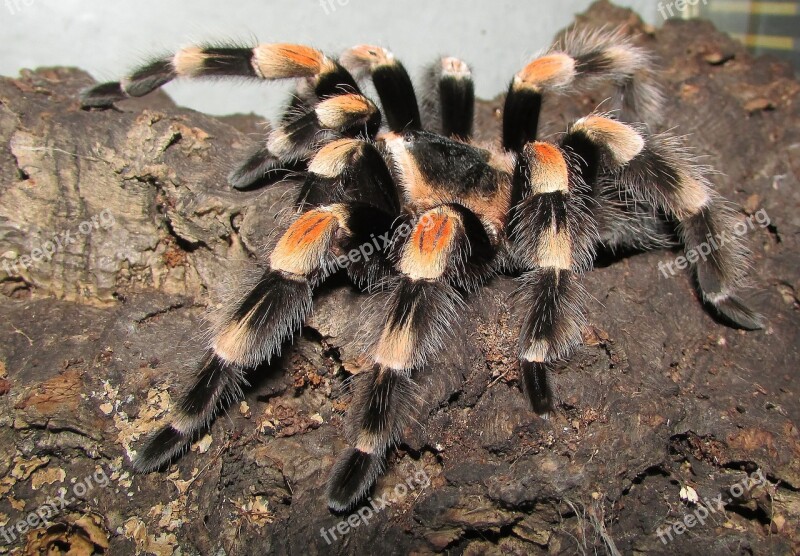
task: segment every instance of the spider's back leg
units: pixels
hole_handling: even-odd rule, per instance
[[[82,92],[83,107],[109,107],[115,102],[131,97],[143,96],[177,78],[228,77],[239,77],[268,80],[303,78],[312,80],[317,97],[335,95],[340,84],[349,86],[351,92],[359,90],[355,82],[343,67],[317,50],[304,45],[273,43],[265,43],[251,48],[225,45],[220,46],[200,45],[183,48],[172,55],[156,59],[136,69],[120,81],[99,84]]]
[[[591,32],[576,32],[568,36],[563,46],[558,45],[542,56],[532,61],[516,74],[509,86],[503,112],[503,146],[509,150],[519,152],[525,144],[537,138],[543,101],[547,95],[579,92],[597,87],[604,83],[610,83],[615,86],[623,112],[623,118],[627,120],[643,120],[652,124],[658,120],[661,103],[661,94],[653,81],[652,59],[647,51],[633,44],[619,32],[595,31]]]
[[[663,211],[678,222],[678,233],[693,266],[702,298],[723,318],[735,325],[747,329],[763,328],[763,318],[744,304],[738,297],[738,292],[746,283],[749,253],[741,237],[732,231],[736,223],[736,214],[729,204],[714,192],[706,174],[707,169],[695,162],[695,157],[684,148],[678,139],[667,134],[640,135],[641,151],[622,164],[620,158],[631,146],[617,143],[598,149],[598,145],[611,129],[622,124],[596,116],[590,116],[577,121],[564,140],[581,158],[588,171],[603,173],[616,181],[624,196],[628,192],[632,198],[644,199],[652,206]]]

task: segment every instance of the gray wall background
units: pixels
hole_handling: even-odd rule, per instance
[[[467,0],[247,0],[230,4],[214,0],[173,1],[161,0],[118,1],[100,0],[0,0],[0,75],[16,75],[21,68],[61,65],[82,67],[99,80],[115,80],[150,55],[166,53],[193,42],[230,38],[242,42],[305,42],[333,54],[358,42],[385,45],[402,59],[414,78],[418,76],[422,67],[443,53],[458,56],[472,65],[479,97],[490,98],[504,90],[511,76],[533,55],[550,44],[554,34],[590,5],[590,0],[489,1]],[[250,111],[273,118],[286,97],[287,85],[246,82],[184,82],[171,83],[164,89],[179,103],[214,115]],[[657,0],[617,0],[618,4],[634,8],[649,22],[661,24]]]

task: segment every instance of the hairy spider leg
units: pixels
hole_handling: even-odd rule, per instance
[[[414,86],[403,64],[389,51],[382,47],[370,45],[357,45],[343,52],[340,58],[341,63],[358,79],[371,78],[379,97],[389,130],[393,132],[422,129],[421,118]]]
[[[352,446],[341,454],[331,473],[328,483],[328,502],[331,509],[344,512],[361,500],[383,470],[386,451],[399,436],[401,430],[411,416],[416,388],[411,372],[423,369],[427,361],[441,350],[455,326],[463,304],[462,291],[475,291],[492,274],[497,244],[493,215],[479,215],[474,210],[489,206],[492,200],[507,204],[507,197],[501,193],[500,171],[490,165],[487,153],[455,141],[424,132],[407,132],[402,135],[390,135],[385,140],[407,202],[415,208],[414,217],[395,231],[394,254],[398,276],[391,281],[386,291],[371,300],[369,312],[374,315],[374,334],[370,341],[372,364],[357,375],[354,396],[348,418],[348,438]],[[451,156],[441,156],[444,149]]]
[[[591,269],[597,237],[596,223],[584,205],[590,188],[569,154],[556,145],[539,141],[526,144],[522,151],[515,176],[513,197],[515,201],[509,228],[512,255],[515,262],[524,272],[518,279],[518,287],[512,296],[515,306],[522,310],[518,347],[522,384],[534,410],[541,414],[548,414],[554,407],[553,393],[548,377],[551,366],[556,360],[569,358],[576,347],[581,344],[586,320],[584,312],[587,294],[580,282],[581,275]]]
[[[317,197],[317,204],[298,202],[301,212],[274,245],[263,273],[233,304],[224,309],[212,331],[212,339],[192,385],[175,409],[171,422],[150,438],[134,460],[134,467],[141,472],[157,469],[184,451],[199,432],[206,429],[224,402],[241,398],[246,370],[255,368],[279,354],[283,343],[293,337],[312,310],[312,288],[340,268],[339,257],[362,244],[375,245],[376,238],[389,234],[397,213],[397,201],[393,183],[383,160],[370,156],[372,145],[356,140],[344,140],[321,150],[311,162],[306,192]],[[377,243],[375,257],[350,262],[344,265],[353,282],[366,284],[383,279],[390,270],[385,247]],[[370,176],[354,176],[349,163]],[[324,202],[320,190],[326,186],[330,197]]]
[[[312,112],[319,103],[330,97],[346,94],[361,94],[356,81],[336,60],[326,57],[322,52],[304,45],[277,43],[265,43],[250,48],[230,44],[212,45],[195,45],[180,49],[175,54],[156,59],[138,68],[120,81],[99,84],[84,91],[81,99],[84,107],[104,108],[126,98],[143,96],[177,78],[249,78],[265,80],[299,79],[297,88],[281,120],[279,131]],[[313,155],[315,143],[297,144],[280,152],[272,152],[267,145],[262,145],[229,174],[229,183],[238,190],[274,182],[298,170],[303,170],[309,158]]]
[[[475,99],[474,86],[471,70],[465,62],[453,57],[442,57],[432,64],[425,72],[421,105],[426,129],[450,137],[465,141],[469,140],[472,135]]]
[[[639,197],[677,221],[677,230],[693,269],[703,301],[710,305],[713,311],[725,320],[744,329],[758,329],[763,327],[763,317],[746,306],[736,293],[745,286],[749,252],[742,237],[733,231],[738,219],[733,208],[715,193],[707,177],[708,168],[697,163],[695,156],[684,147],[679,139],[667,133],[643,135],[641,152],[626,164],[615,164],[616,154],[607,150],[594,157],[586,151],[587,146],[602,141],[608,126],[599,124],[598,116],[590,116],[576,122],[569,135],[572,148],[581,155],[587,165],[612,176],[624,196]]]
[[[543,100],[547,94],[573,94],[598,87],[604,83],[611,83],[616,87],[619,104],[623,107],[622,117],[628,121],[641,119],[653,123],[657,121],[662,100],[660,92],[654,82],[651,56],[646,50],[633,44],[619,31],[581,31],[568,34],[561,45],[557,45],[545,54],[533,60],[514,76],[509,86],[503,110],[503,145],[505,149],[519,152],[526,143],[537,139]]]

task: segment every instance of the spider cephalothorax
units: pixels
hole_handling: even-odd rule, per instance
[[[415,388],[411,375],[436,356],[461,312],[464,298],[500,271],[517,273],[519,285],[514,301],[520,312],[518,357],[523,385],[537,413],[553,410],[553,394],[548,385],[548,365],[567,358],[581,342],[586,323],[581,275],[592,267],[596,248],[646,248],[661,245],[665,223],[671,223],[688,251],[733,226],[736,214],[713,193],[705,173],[674,137],[646,131],[659,115],[660,96],[653,83],[649,55],[618,32],[577,33],[524,67],[511,81],[504,106],[502,140],[496,145],[479,145],[471,140],[474,104],[473,83],[468,65],[452,57],[441,58],[427,73],[421,114],[412,83],[402,64],[387,50],[372,46],[353,47],[336,60],[306,46],[266,43],[255,47],[193,46],[142,67],[123,81],[98,85],[84,93],[84,106],[102,107],[131,96],[141,96],[177,77],[242,76],[267,80],[293,78],[300,82],[288,109],[263,146],[229,177],[233,187],[241,189],[270,183],[300,168],[305,174],[293,219],[272,245],[259,278],[219,316],[194,382],[174,411],[173,419],[139,452],[133,464],[140,471],[154,470],[174,458],[206,427],[224,401],[240,395],[244,372],[272,359],[311,312],[313,287],[342,267],[359,287],[382,292],[371,301],[373,321],[368,364],[356,377],[347,431],[353,447],[342,454],[329,479],[329,504],[335,511],[350,508],[364,496],[382,470],[386,453],[410,413]],[[747,252],[735,233],[731,240],[695,263],[694,270],[702,298],[722,317],[743,328],[760,328],[762,320],[735,297],[743,283]],[[540,113],[546,94],[570,92],[609,83],[616,89],[620,119],[595,113],[575,121],[555,143],[537,140]],[[371,77],[383,111],[361,93],[359,83]],[[347,257],[368,245],[373,257]]]

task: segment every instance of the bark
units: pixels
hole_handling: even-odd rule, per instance
[[[42,69],[0,80],[0,262],[19,263],[0,271],[0,525],[0,553],[35,554],[44,547],[70,554],[180,554],[423,553],[622,553],[789,554],[800,550],[799,326],[800,87],[789,66],[768,58],[753,59],[741,46],[705,22],[669,22],[660,29],[648,28],[632,13],[600,1],[578,19],[580,23],[628,25],[660,56],[667,95],[666,127],[676,127],[721,173],[712,178],[718,189],[757,224],[747,231],[754,254],[752,304],[770,319],[764,332],[743,332],[720,325],[701,307],[687,274],[664,278],[657,263],[674,259],[679,251],[657,251],[605,261],[584,279],[592,297],[587,345],[554,373],[559,408],[548,422],[531,413],[518,389],[515,361],[515,319],[506,302],[514,279],[498,277],[470,304],[463,318],[463,335],[424,375],[419,424],[409,428],[372,496],[376,499],[411,481],[406,495],[329,544],[320,533],[347,519],[326,510],[323,485],[336,455],[344,446],[342,416],[349,400],[341,382],[360,365],[356,334],[361,296],[341,280],[325,287],[316,300],[314,316],[281,359],[254,379],[243,403],[234,405],[186,455],[166,471],[135,477],[127,461],[141,438],[156,427],[203,347],[203,316],[267,239],[278,213],[290,204],[291,183],[249,193],[233,191],[224,181],[228,170],[254,147],[258,128],[255,117],[215,118],[177,107],[163,93],[121,103],[118,111],[81,111],[75,95],[92,80],[76,69]],[[601,94],[548,103],[549,129],[560,130],[572,118],[593,110],[605,97]],[[499,99],[480,102],[478,126],[483,137],[497,132]],[[722,493],[722,504],[701,523],[683,519],[703,510],[683,499],[695,494],[710,501]],[[15,525],[39,509],[50,521],[7,542]],[[19,257],[35,255],[52,240],[54,253],[24,268]],[[40,510],[64,488],[67,503]],[[740,488],[759,469],[766,482]],[[757,215],[769,215],[769,226],[758,226]]]

